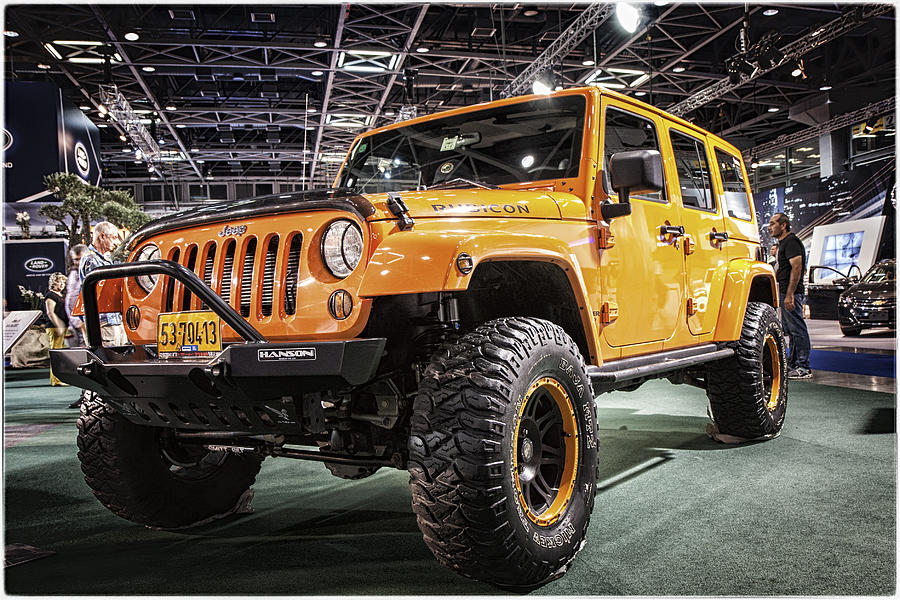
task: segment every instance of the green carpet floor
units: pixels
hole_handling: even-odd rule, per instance
[[[586,545],[566,576],[532,593],[575,595],[887,595],[895,593],[896,467],[895,398],[891,395],[792,381],[787,421],[782,437],[765,443],[724,446],[705,437],[705,398],[702,391],[657,380],[632,393],[607,394],[598,398],[602,481]],[[368,479],[352,482],[332,478],[323,465],[286,459],[266,459],[255,486],[254,514],[225,519],[191,531],[157,532],[120,519],[98,504],[83,481],[75,453],[75,410],[65,407],[78,396],[74,388],[49,388],[46,370],[5,372],[5,545],[23,543],[55,554],[5,569],[5,591],[10,594],[121,595],[185,594],[208,595],[417,595],[497,594],[495,588],[460,577],[437,564],[424,544],[411,511],[406,472],[383,469]]]

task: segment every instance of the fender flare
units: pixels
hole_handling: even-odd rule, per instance
[[[542,235],[503,232],[474,234],[466,236],[449,236],[445,232],[420,230],[393,235],[384,240],[373,253],[358,291],[359,297],[371,297],[443,291],[462,291],[467,289],[472,275],[481,263],[493,261],[539,261],[551,263],[559,267],[566,277],[581,314],[582,324],[589,349],[593,356],[599,356],[598,336],[581,267],[573,250],[559,239]],[[456,257],[463,252],[473,257],[474,269],[468,274],[461,273],[456,266]]]
[[[750,300],[750,294],[754,285],[768,286],[767,298],[774,307],[778,308],[778,296],[774,270],[770,265],[747,258],[738,258],[728,263],[718,320],[713,339],[717,341],[733,341],[740,338],[747,304]]]

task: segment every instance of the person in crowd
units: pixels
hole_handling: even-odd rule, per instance
[[[79,283],[83,285],[85,276],[93,270],[100,266],[113,264],[109,254],[122,242],[121,233],[115,225],[107,221],[103,221],[94,226],[92,236],[92,243],[83,254],[79,266]],[[102,342],[104,346],[123,346],[129,344],[120,313],[102,313],[100,317]],[[90,342],[96,345],[95,339]]]
[[[81,289],[81,279],[79,273],[79,267],[81,259],[87,247],[85,244],[78,244],[71,247],[68,254],[70,264],[65,299],[65,309],[69,319],[69,328],[73,332],[73,336],[70,341],[71,347],[77,347],[86,346],[86,334],[84,322],[80,317],[73,316],[72,312],[79,296]]]
[[[783,213],[775,213],[768,223],[769,233],[778,240],[776,277],[779,293],[782,323],[790,340],[790,351],[788,379],[808,379],[812,377],[809,360],[811,344],[807,327],[804,318],[805,291],[803,280],[806,268],[806,256],[804,246],[798,237],[790,231],[791,227],[790,219]]]
[[[69,324],[68,316],[65,310],[65,302],[62,295],[67,283],[67,277],[62,273],[57,272],[50,275],[48,286],[48,291],[45,296],[45,315],[49,322],[47,332],[50,338],[50,349],[58,349],[65,347],[65,339]],[[55,376],[51,367],[50,374],[50,386],[57,386],[66,385]]]

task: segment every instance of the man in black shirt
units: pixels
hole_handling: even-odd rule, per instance
[[[810,347],[809,333],[804,319],[805,290],[803,282],[803,278],[806,268],[805,250],[803,244],[796,235],[790,232],[791,222],[784,213],[775,213],[768,223],[769,233],[778,240],[776,278],[778,286],[783,327],[790,338],[790,353],[788,378],[793,379],[808,379],[812,377],[809,363]]]

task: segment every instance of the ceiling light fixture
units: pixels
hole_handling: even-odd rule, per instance
[[[62,60],[62,57],[52,44],[48,43],[43,43],[44,46],[52,56],[58,60]]]
[[[533,86],[532,84],[533,93],[539,95],[546,95],[552,93],[552,88],[546,83],[539,79],[534,81]]]
[[[176,124],[175,127],[181,129],[187,128],[186,127],[186,125],[182,124]]]
[[[324,72],[320,70],[315,70],[311,72],[311,75],[315,77],[319,77],[325,74],[324,73]]]
[[[637,29],[640,23],[641,15],[639,9],[635,6],[626,2],[616,2],[616,16],[619,23],[622,28],[629,33],[634,33]]]
[[[19,37],[19,33],[15,31],[11,30],[4,30],[4,35],[11,38]]]
[[[678,66],[676,67],[675,67],[671,70],[675,73],[681,73],[685,71],[687,69],[686,68],[682,66]]]
[[[169,111],[173,111],[177,110],[176,106],[172,104],[170,104],[165,106],[165,110]]]
[[[820,91],[828,91],[832,89],[833,89],[832,86],[826,83],[822,85],[819,88]]]
[[[771,107],[766,110],[770,113],[774,113],[779,111],[779,108],[775,107]]]
[[[416,48],[416,52],[419,53],[426,53],[430,52],[430,48],[427,46],[420,46]]]
[[[150,66],[143,66],[142,69],[142,71],[149,73],[155,72],[156,69],[154,67]]]
[[[128,41],[137,41],[140,37],[138,33],[133,32],[129,32],[124,35],[124,38]]]
[[[640,97],[647,95],[646,94],[646,92],[644,91],[636,91],[634,95]]]
[[[773,16],[777,14],[778,14],[779,10],[776,8],[770,8],[763,11],[763,15],[766,16]]]
[[[586,66],[592,66],[596,63],[595,62],[592,58],[588,57],[585,57],[582,61],[581,65]]]
[[[805,68],[803,60],[799,59],[796,64],[795,68],[792,70],[791,75],[798,78],[804,79],[808,78],[805,72]]]
[[[37,68],[44,70],[49,70],[51,67],[49,65],[42,63],[38,63],[37,66]]]
[[[120,134],[119,137],[120,141],[124,142],[127,141],[127,136],[123,135],[125,134]]]
[[[59,45],[78,46],[103,46],[103,42],[97,41],[75,40],[54,40],[53,44]]]
[[[314,41],[313,46],[317,48],[323,48],[327,46],[328,46],[328,41],[323,38],[319,38]]]
[[[94,57],[75,56],[68,58],[68,62],[79,64],[103,64],[105,59],[100,57]]]
[[[80,110],[85,111],[90,110],[90,106],[86,105],[80,105],[79,108]]]

